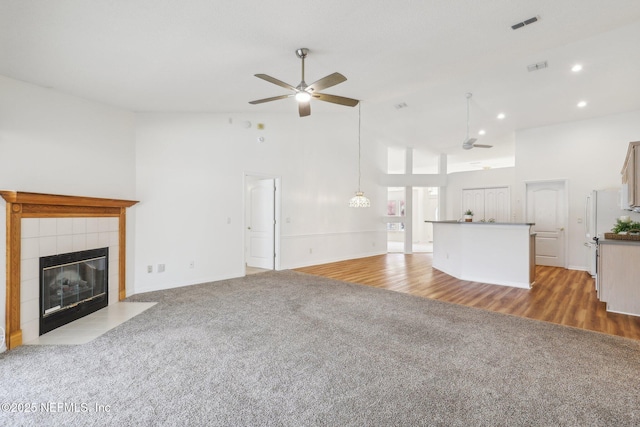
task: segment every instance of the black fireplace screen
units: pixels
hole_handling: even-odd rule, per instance
[[[108,248],[96,249],[44,257],[40,258],[40,280],[41,286],[40,307],[40,335],[107,306],[108,302]]]

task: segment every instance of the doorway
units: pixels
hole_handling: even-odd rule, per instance
[[[387,192],[388,196],[387,201],[387,253],[404,253],[406,232],[405,227],[405,187],[389,187]]]
[[[536,223],[531,230],[536,233],[536,265],[566,267],[565,255],[566,251],[566,238],[565,234],[567,215],[567,206],[566,181],[562,180],[553,181],[531,182],[526,183],[526,222]]]
[[[389,187],[388,192],[386,221],[387,225],[387,253],[412,253],[433,252],[433,231],[431,222],[426,224],[425,220],[437,220],[439,215],[438,192],[438,187]]]
[[[439,187],[413,187],[413,228],[412,243],[413,253],[433,253],[433,224],[424,221],[434,221],[439,219],[439,204],[438,199]]]
[[[279,250],[279,224],[277,220],[278,211],[279,179],[272,177],[253,175],[245,175],[245,274],[263,270],[272,270],[277,269],[279,262],[278,254]]]

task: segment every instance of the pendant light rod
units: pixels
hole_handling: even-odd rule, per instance
[[[361,106],[362,102],[359,102],[358,105],[358,189],[355,196],[350,199],[349,203],[349,207],[370,207],[371,204],[370,201],[364,194],[361,190]]]
[[[469,138],[469,126],[470,118],[469,120],[470,112],[470,107],[469,107],[471,96],[472,98],[472,93],[466,93],[467,103],[467,120],[466,125],[467,131],[466,135],[467,141]]]
[[[358,105],[358,192],[361,192],[361,102],[359,102]]]

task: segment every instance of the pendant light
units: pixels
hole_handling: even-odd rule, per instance
[[[360,207],[370,207],[371,205],[370,201],[364,194],[360,189],[361,173],[361,141],[361,101],[358,105],[358,190],[355,195],[355,196],[350,199],[349,203],[349,207],[359,208]]]

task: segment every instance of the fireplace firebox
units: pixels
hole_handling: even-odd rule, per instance
[[[102,248],[42,257],[40,259],[40,325],[39,334],[42,335],[50,331],[94,312],[108,305],[108,248]]]

